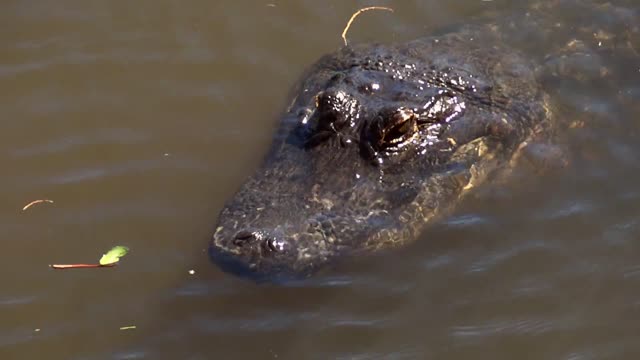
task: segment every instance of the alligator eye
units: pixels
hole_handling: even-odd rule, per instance
[[[416,123],[416,119],[412,111],[407,109],[402,108],[393,114],[385,129],[383,136],[382,141],[387,143],[394,144],[404,141],[411,137],[417,129]]]
[[[401,108],[390,111],[383,111],[373,122],[368,128],[368,133],[367,135],[372,146],[378,150],[401,147],[403,143],[405,143],[413,138],[417,133],[417,118],[412,110],[404,108]]]

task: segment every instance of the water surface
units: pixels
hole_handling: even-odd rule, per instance
[[[486,187],[407,248],[366,259],[356,259],[311,280],[286,286],[257,285],[223,273],[210,263],[205,250],[221,205],[261,161],[290,87],[310,62],[342,45],[339,35],[352,12],[373,2],[358,1],[302,1],[244,2],[230,1],[8,1],[0,6],[0,166],[0,244],[0,359],[237,359],[470,359],[637,359],[640,352],[640,143],[639,139],[640,57],[624,56],[606,65],[627,77],[614,89],[550,79],[564,115],[579,124],[564,137],[572,164],[566,169]],[[475,16],[499,17],[525,11],[528,2],[458,0],[448,2],[436,1],[376,2],[395,8],[395,13],[371,12],[358,19],[349,33],[351,41],[400,41],[425,35],[442,26],[465,22]],[[132,248],[116,269],[53,271],[48,263],[91,262],[116,243]],[[578,16],[569,12],[557,14],[570,31]],[[56,201],[20,211],[27,202],[44,198]],[[528,50],[542,58],[548,50],[539,44]],[[617,1],[619,5],[638,12],[634,1]]]

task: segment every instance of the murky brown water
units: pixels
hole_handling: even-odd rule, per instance
[[[232,359],[330,359],[637,359],[640,354],[640,151],[639,134],[640,58],[622,60],[613,67],[629,76],[617,93],[602,94],[602,89],[558,84],[561,99],[577,119],[588,123],[567,136],[573,164],[564,171],[482,191],[464,203],[453,216],[432,229],[416,245],[374,258],[356,260],[309,282],[285,287],[258,285],[224,274],[209,262],[204,250],[221,205],[261,160],[289,88],[304,68],[319,56],[341,46],[340,33],[351,12],[371,2],[330,1],[248,2],[228,1],[19,1],[0,4],[0,199],[0,359]],[[522,5],[507,1],[460,0],[387,2],[396,13],[370,13],[357,20],[349,35],[354,41],[407,39],[427,34],[432,28],[462,21],[480,13],[511,13]],[[59,271],[48,269],[48,263],[91,262],[116,243],[132,248],[117,268]],[[20,211],[28,201],[45,198],[56,201]],[[619,1],[632,9],[635,1]]]

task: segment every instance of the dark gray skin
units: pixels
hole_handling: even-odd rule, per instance
[[[530,59],[508,46],[495,26],[469,26],[451,33],[393,45],[358,45],[345,47],[320,59],[302,78],[291,104],[284,114],[270,150],[259,170],[247,180],[221,211],[210,247],[210,255],[224,270],[258,279],[272,280],[305,277],[338,259],[400,246],[416,239],[433,219],[453,208],[465,194],[515,162],[529,143],[549,140],[557,123],[548,97],[540,84],[536,68]]]

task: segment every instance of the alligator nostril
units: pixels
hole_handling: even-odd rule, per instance
[[[264,241],[263,245],[266,250],[273,252],[283,252],[285,249],[285,241],[280,240],[272,238],[269,238]]]
[[[255,235],[252,232],[243,230],[243,231],[238,232],[235,236],[233,240],[233,244],[237,246],[241,247],[245,244],[255,239]]]
[[[276,245],[272,239],[270,239],[266,241],[267,247],[272,251],[277,251]]]

